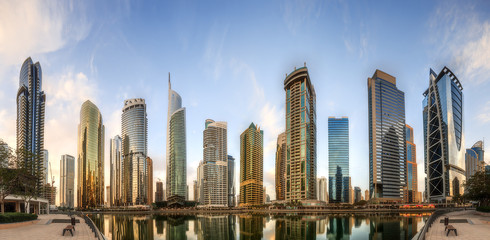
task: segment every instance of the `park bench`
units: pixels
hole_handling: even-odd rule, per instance
[[[73,231],[75,231],[75,229],[73,225],[68,225],[63,229],[63,233],[62,236],[64,236],[65,232],[68,231],[70,232],[73,237]]]
[[[457,229],[455,228],[451,225],[447,225],[446,230],[447,228],[447,232],[446,236],[448,236],[451,231],[453,231],[457,237],[458,233],[457,235]]]

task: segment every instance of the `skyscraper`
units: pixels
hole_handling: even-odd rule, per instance
[[[111,188],[110,198],[109,202],[110,206],[122,206],[123,187],[122,189],[123,183],[123,169],[122,146],[122,138],[117,134],[114,138],[110,139],[110,190]]]
[[[122,112],[121,130],[123,165],[123,200],[125,205],[142,205],[147,204],[148,200],[147,192],[148,188],[148,176],[147,153],[147,144],[148,124],[145,100],[140,98],[133,99],[124,100],[124,105]]]
[[[235,171],[234,169],[235,163],[235,159],[233,156],[229,155],[228,156],[228,190],[229,188],[228,197],[228,206],[233,207],[235,206],[235,174],[234,176]]]
[[[205,129],[203,132],[203,160],[198,169],[198,182],[200,189],[200,203],[209,206],[227,206],[228,202],[228,171],[227,142],[227,122],[216,122],[208,118],[205,122]]]
[[[75,171],[75,158],[72,156],[66,154],[61,156],[60,165],[60,206],[63,207],[74,208],[74,193],[75,189],[74,185]]]
[[[438,75],[431,68],[429,79],[429,87],[424,93],[423,108],[424,134],[425,170],[427,176],[426,189],[428,202],[440,202],[452,199],[453,195],[464,194],[463,184],[466,180],[465,173],[465,161],[464,156],[465,152],[463,118],[463,88],[459,80],[449,68],[445,67]]]
[[[396,78],[380,70],[376,70],[372,77],[367,79],[368,92],[369,146],[369,164],[370,168],[369,181],[370,199],[375,198],[382,202],[391,201],[401,201],[403,198],[403,189],[406,184],[405,150],[406,146],[405,135],[405,106],[404,93],[397,88],[396,83]]]
[[[360,201],[361,201],[362,196],[362,192],[360,188],[361,187],[354,187],[354,203],[356,203]]]
[[[321,201],[328,202],[327,185],[327,179],[324,177],[322,177],[317,179],[317,200]]]
[[[466,179],[468,179],[476,173],[476,172],[481,171],[485,171],[484,151],[483,146],[483,141],[478,141],[471,147],[473,148],[466,149],[465,160]]]
[[[148,178],[147,183],[147,204],[150,205],[153,203],[153,162],[151,158],[149,157],[147,157],[147,169],[148,173],[147,174]]]
[[[285,78],[284,83],[284,89],[286,92],[286,187],[286,200],[297,200],[316,199],[316,108],[316,95],[305,64],[305,67],[296,69]]]
[[[276,200],[285,200],[286,180],[286,136],[284,132],[278,136],[277,141],[276,153],[275,172],[275,182],[276,196]]]
[[[78,127],[78,174],[77,201],[78,207],[82,209],[100,207],[104,206],[104,136],[105,130],[102,117],[98,108],[91,101],[87,100],[82,105],[80,113],[80,123]]]
[[[251,123],[249,127],[240,135],[240,206],[247,206],[264,204],[264,198],[265,196],[263,184],[263,139],[264,133],[259,127]]]
[[[19,152],[18,157],[29,170],[36,178],[36,194],[42,193],[42,187],[44,182],[43,165],[43,159],[41,151],[44,149],[44,130],[45,108],[46,96],[42,88],[42,70],[39,62],[34,63],[30,57],[24,61],[21,68],[19,80],[19,88],[17,94],[17,149]]]
[[[346,117],[337,118],[333,117],[329,117],[328,122],[328,145],[329,167],[329,203],[349,203],[349,176],[350,178],[349,169],[349,119]]]
[[[51,182],[49,178],[49,154],[48,150],[44,149],[41,152],[43,164],[43,184],[45,185],[49,183],[50,185],[51,183]]]
[[[167,198],[174,196],[186,197],[187,176],[186,173],[186,119],[185,108],[182,107],[182,100],[179,94],[171,89],[170,74],[169,75],[169,84],[168,107],[167,126],[166,165],[167,177],[166,186]]]
[[[193,183],[193,193],[194,201],[196,202],[200,201],[198,199],[198,185],[197,180],[194,180]]]
[[[163,182],[159,181],[157,181],[156,184],[155,201],[156,202],[160,202],[164,201],[164,195],[163,186]]]
[[[412,127],[407,124],[405,128],[406,134],[406,163],[407,181],[407,185],[405,189],[404,194],[405,202],[412,203],[416,202],[418,190],[417,166],[416,159],[416,146],[414,142],[414,136]]]

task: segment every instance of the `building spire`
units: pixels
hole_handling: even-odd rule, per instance
[[[169,85],[168,83],[169,89],[171,89],[170,74],[170,71],[169,74],[168,81]]]

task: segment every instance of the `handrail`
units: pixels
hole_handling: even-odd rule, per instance
[[[429,218],[426,222],[421,231],[420,230],[418,234],[417,232],[417,236],[416,240],[425,240],[425,236],[426,234],[429,230],[431,226],[434,222],[436,220],[441,216],[442,216],[447,213],[454,211],[458,211],[463,209],[442,209],[440,210],[436,210]],[[415,240],[415,236],[414,238],[411,240]]]
[[[85,214],[82,213],[84,212],[80,212],[79,216],[83,218],[84,219],[86,224],[91,228],[92,232],[94,232],[96,238],[100,240],[107,240],[104,235],[100,232],[97,226],[95,226],[94,222]]]

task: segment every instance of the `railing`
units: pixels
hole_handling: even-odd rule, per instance
[[[94,223],[87,215],[82,213],[81,213],[78,215],[84,219],[86,224],[90,227],[92,231],[95,235],[96,238],[100,240],[106,240],[105,236],[102,234]]]
[[[434,222],[441,216],[442,216],[447,213],[454,211],[459,211],[464,209],[454,209],[450,208],[452,209],[443,209],[435,211],[428,219],[425,224],[423,228],[417,234],[412,240],[425,240],[426,233],[427,233]]]

